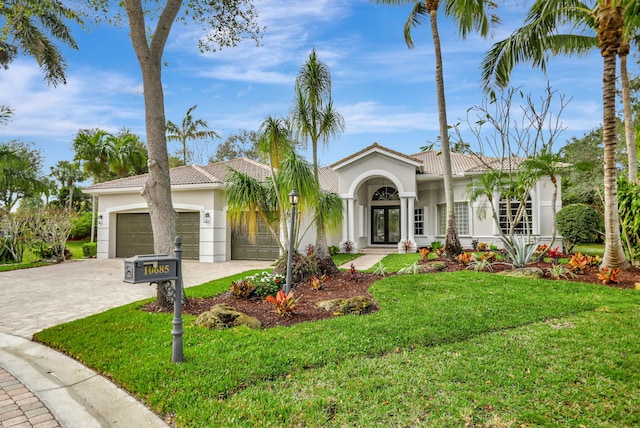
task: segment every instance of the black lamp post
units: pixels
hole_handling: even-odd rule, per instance
[[[291,220],[289,239],[289,244],[287,264],[287,271],[285,288],[284,290],[285,294],[289,294],[291,289],[291,285],[292,257],[294,249],[295,218],[296,212],[296,206],[299,201],[300,195],[295,188],[288,195],[291,206]]]

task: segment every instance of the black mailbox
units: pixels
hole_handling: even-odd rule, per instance
[[[145,283],[174,280],[178,278],[178,259],[164,254],[154,254],[150,255],[138,255],[124,260],[124,282],[133,283]]]

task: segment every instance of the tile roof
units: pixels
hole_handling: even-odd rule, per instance
[[[239,158],[215,163],[204,166],[188,165],[172,168],[170,174],[172,186],[206,185],[223,184],[230,168],[241,172],[261,181],[265,180],[270,174],[269,166],[247,158]],[[319,173],[322,188],[328,191],[337,192],[339,188],[339,174],[333,168],[374,149],[379,149],[404,158],[422,163],[422,167],[418,174],[443,176],[443,163],[440,151],[430,151],[422,152],[412,155],[406,155],[375,143],[329,166],[320,168]],[[453,175],[462,175],[469,172],[480,172],[486,170],[488,165],[492,167],[499,167],[501,160],[493,158],[485,158],[486,165],[479,159],[474,156],[452,152],[451,157]],[[90,193],[94,191],[98,192],[107,190],[128,189],[141,189],[147,180],[148,174],[144,174],[95,184],[90,186],[85,190]],[[512,167],[521,163],[512,159]]]
[[[330,167],[323,167],[318,169],[320,181],[320,185],[323,190],[335,193],[339,192],[339,174],[334,170]]]
[[[455,152],[451,152],[451,159],[452,175],[462,175],[466,172],[475,171],[480,171],[485,169],[482,161],[474,156]],[[441,152],[437,150],[432,150],[418,153],[411,156],[423,163],[423,174],[432,175],[443,175],[443,170],[444,170]]]
[[[382,150],[399,157],[411,161],[415,161],[414,157],[388,148],[383,146],[376,142],[364,148],[359,151],[348,156],[330,165],[331,169],[345,163],[353,159],[355,159],[368,152],[377,149]]]
[[[203,184],[223,184],[230,167],[262,181],[271,173],[268,166],[246,158],[239,158],[233,160],[225,161],[212,164],[206,166],[188,165],[172,168],[170,174],[171,186],[177,186]],[[148,174],[144,174],[136,176],[124,178],[96,184],[90,186],[86,189],[88,192],[112,189],[126,189],[141,188],[147,180]]]

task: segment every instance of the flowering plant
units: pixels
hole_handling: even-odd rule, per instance
[[[276,274],[266,271],[264,271],[257,274],[245,277],[245,281],[251,282],[256,287],[253,294],[257,296],[261,296],[276,295],[286,281],[285,275]]]

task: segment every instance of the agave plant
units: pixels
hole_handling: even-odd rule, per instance
[[[510,263],[515,267],[523,267],[530,261],[538,247],[537,240],[532,241],[520,235],[515,235],[511,242],[503,238],[502,241]]]

